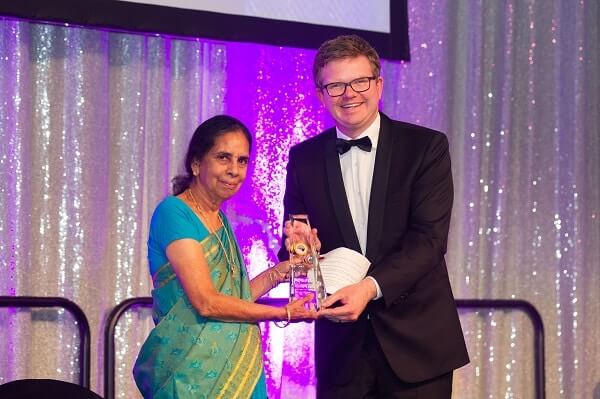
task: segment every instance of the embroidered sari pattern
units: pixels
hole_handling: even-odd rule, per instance
[[[143,345],[134,368],[134,378],[145,398],[224,398],[250,398],[263,371],[260,329],[256,323],[218,321],[201,316],[190,303],[171,266],[168,262],[153,274],[153,318],[156,325]],[[225,218],[223,227],[201,241],[213,284],[219,292],[246,300],[252,301],[248,277],[238,245],[234,243],[235,265],[233,274],[223,250],[230,251],[225,229],[230,237],[234,237]],[[221,234],[222,248],[215,234]]]

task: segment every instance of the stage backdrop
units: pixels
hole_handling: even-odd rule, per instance
[[[313,50],[130,34],[0,18],[0,295],[64,296],[81,305],[92,325],[92,388],[102,394],[102,331],[109,309],[126,298],[149,295],[151,289],[146,260],[146,238],[151,210],[169,191],[169,180],[179,170],[189,137],[200,120],[225,111],[239,117],[250,126],[255,138],[251,177],[236,198],[226,205],[253,275],[274,262],[282,217],[281,202],[288,148],[331,124],[316,100],[310,74]],[[546,389],[548,398],[587,398],[600,396],[600,207],[600,30],[600,6],[597,1],[562,2],[517,1],[409,2],[411,63],[383,62],[384,96],[381,107],[389,116],[443,130],[450,138],[456,193],[447,260],[456,297],[527,299],[542,313],[546,337]],[[531,324],[522,313],[486,312],[460,314],[473,362],[456,373],[455,398],[477,399],[482,397],[533,398],[533,352]],[[45,377],[76,381],[77,330],[65,312],[9,310],[0,313],[0,383],[24,377]],[[310,398],[314,391],[314,367],[311,354],[312,325],[299,324],[283,329],[263,324],[270,397]],[[117,398],[136,398],[130,366],[151,324],[147,312],[128,312],[117,328]]]

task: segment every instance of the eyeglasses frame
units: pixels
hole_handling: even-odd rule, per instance
[[[379,79],[379,76],[369,76],[365,77],[360,77],[353,80],[349,82],[332,82],[325,85],[318,86],[322,93],[324,89],[328,96],[333,97],[339,97],[344,95],[349,87],[357,93],[365,92],[369,90],[371,86],[371,81]],[[336,84],[344,84],[344,90],[338,95],[331,95],[329,92],[328,86]],[[352,83],[363,79],[368,79],[369,84],[367,88],[363,90],[357,90],[352,87]]]

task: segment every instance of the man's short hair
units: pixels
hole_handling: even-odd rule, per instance
[[[355,35],[342,35],[324,42],[319,48],[315,57],[313,65],[313,78],[317,87],[321,87],[320,72],[326,64],[332,61],[348,58],[354,58],[362,55],[366,57],[371,65],[373,76],[378,77],[380,76],[381,65],[379,56],[375,49],[365,40],[359,36]]]

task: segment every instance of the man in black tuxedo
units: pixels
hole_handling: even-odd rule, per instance
[[[453,199],[453,189],[448,141],[442,133],[419,126],[392,120],[378,110],[383,87],[378,54],[363,38],[353,35],[337,37],[322,44],[315,58],[313,70],[318,96],[335,121],[336,126],[292,148],[290,152],[284,201],[285,215],[305,212],[318,232],[323,254],[338,247],[346,247],[364,254],[371,262],[366,279],[345,287],[327,298],[316,326],[315,348],[318,398],[451,398],[453,370],[464,365],[469,361],[444,258]],[[284,259],[287,255],[284,247],[279,256]]]

